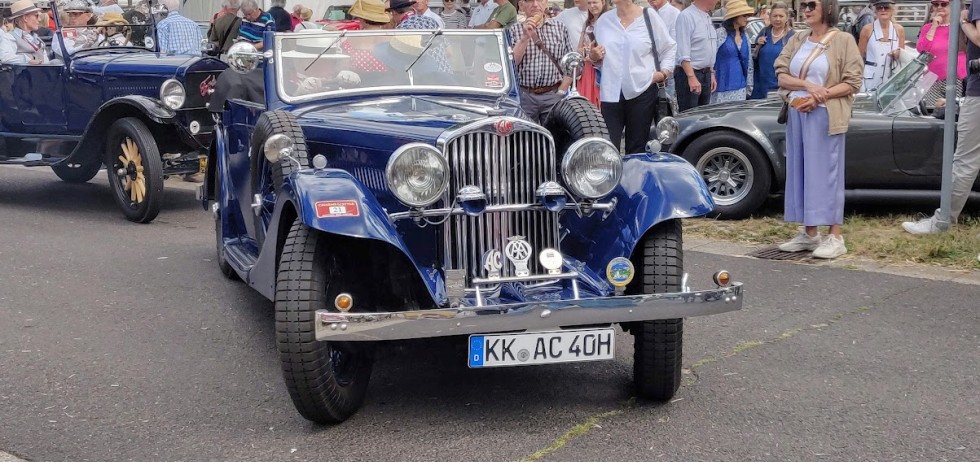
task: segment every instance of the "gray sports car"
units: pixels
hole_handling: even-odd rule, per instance
[[[936,77],[925,68],[932,55],[924,54],[895,75],[876,92],[856,95],[849,131],[846,136],[846,186],[848,199],[934,199],[938,201],[941,182],[943,124],[921,100]],[[782,102],[777,96],[766,99],[707,106],[686,111],[677,118],[681,132],[669,151],[682,156],[694,165],[708,185],[717,206],[713,214],[722,218],[736,219],[747,217],[758,209],[769,195],[783,191],[785,176],[785,125],[777,124],[776,119]],[[976,182],[970,199],[980,199],[980,182]]]

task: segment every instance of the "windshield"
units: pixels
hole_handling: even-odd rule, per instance
[[[917,106],[919,101],[923,98],[928,90],[936,80],[936,75],[927,71],[927,64],[933,60],[933,55],[926,53],[922,53],[878,88],[874,95],[879,109],[886,115],[896,114]]]
[[[382,90],[397,91],[409,88],[439,92],[484,93],[498,95],[506,92],[511,86],[509,68],[504,58],[503,37],[499,32],[467,31],[444,32],[412,30],[398,31],[382,31],[310,32],[276,35],[277,77],[280,94],[286,102],[314,99],[320,96],[342,93],[361,93]]]
[[[69,55],[85,50],[97,50],[114,48],[133,47],[153,49],[154,45],[152,26],[148,24],[130,24],[126,21],[117,21],[115,22],[100,22],[93,26],[65,26],[58,32],[52,45],[54,52],[60,55],[62,52],[61,45],[57,42],[62,41]]]

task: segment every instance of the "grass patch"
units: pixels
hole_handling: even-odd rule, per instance
[[[889,214],[881,215],[871,215],[860,213],[851,213],[846,216],[843,231],[849,256],[862,257],[889,264],[923,264],[962,269],[976,269],[980,267],[977,257],[980,250],[980,216],[976,215],[961,217],[960,223],[948,232],[942,234],[917,236],[906,233],[901,227],[901,223],[910,219],[908,215]],[[684,233],[689,237],[765,245],[775,244],[789,239],[796,233],[797,225],[783,222],[780,213],[770,211],[769,215],[734,221],[725,221],[706,218],[686,219]]]

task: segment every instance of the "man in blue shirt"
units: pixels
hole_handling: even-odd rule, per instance
[[[201,31],[195,22],[179,14],[180,0],[162,0],[160,4],[167,8],[166,17],[157,23],[157,32],[160,50],[163,53],[174,55],[200,55],[202,38]]]
[[[263,33],[268,29],[274,31],[276,30],[274,18],[267,12],[262,11],[255,0],[243,0],[241,10],[244,18],[240,27],[239,34],[239,39],[250,42],[255,46],[257,50],[262,50],[263,46]]]

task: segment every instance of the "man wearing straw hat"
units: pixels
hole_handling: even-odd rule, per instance
[[[31,0],[19,0],[10,5],[10,18],[16,28],[11,32],[16,44],[16,57],[12,64],[43,64],[48,62],[47,49],[41,39],[37,36],[36,31],[40,28],[42,12]]]

